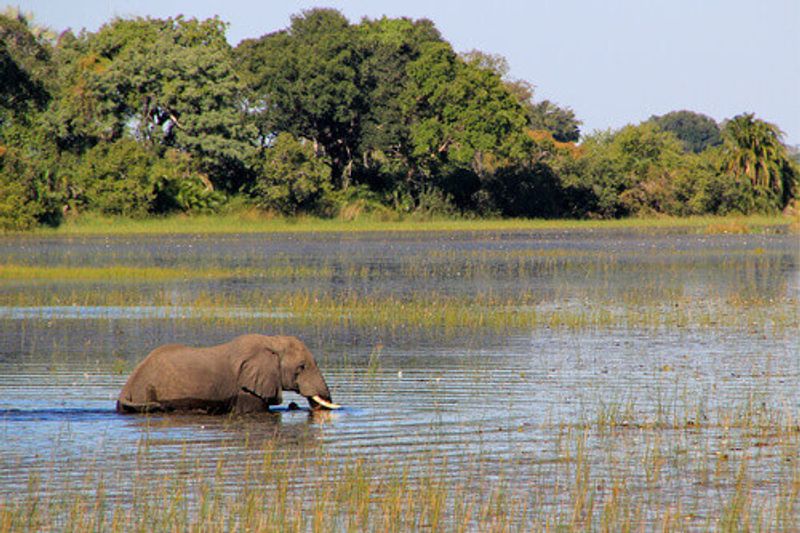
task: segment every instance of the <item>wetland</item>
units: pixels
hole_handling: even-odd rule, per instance
[[[790,530],[800,528],[800,239],[781,228],[751,234],[716,234],[661,227],[422,232],[61,235],[0,236],[0,530],[370,530],[374,531],[609,530]],[[135,364],[157,345],[176,342],[199,346],[221,343],[246,332],[297,335],[311,348],[341,411],[322,413],[285,409],[289,401],[306,402],[288,392],[274,413],[248,417],[159,415],[127,416],[114,412],[115,398]]]

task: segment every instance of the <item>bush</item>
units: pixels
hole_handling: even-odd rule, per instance
[[[587,154],[587,172],[582,178],[581,185],[591,190],[597,202],[590,215],[608,218],[629,215],[646,215],[670,213],[678,209],[675,196],[675,182],[685,170],[682,145],[672,133],[661,132],[653,123],[644,123],[638,126],[627,126],[614,133],[600,133],[589,137],[584,144]]]
[[[209,178],[198,171],[193,170],[190,154],[173,149],[169,149],[155,164],[152,169],[155,180],[156,197],[154,203],[154,211],[161,213],[176,211],[206,213],[219,211],[227,200],[224,194],[215,190]]]
[[[27,230],[40,223],[56,225],[61,217],[60,203],[61,197],[47,161],[39,160],[35,161],[22,156],[18,151],[0,145],[0,230]]]
[[[87,151],[73,170],[73,174],[70,180],[70,190],[74,207],[87,209],[111,215],[141,216],[151,211],[156,196],[155,181],[152,168],[156,160],[154,155],[132,139],[121,139],[111,143],[101,143]]]
[[[563,198],[563,191],[556,175],[548,165],[543,163],[537,163],[529,166],[517,168],[513,167],[501,168],[486,180],[485,189],[488,194],[489,204],[504,216],[534,218],[551,218],[559,216],[562,212]]]
[[[332,190],[331,175],[331,168],[326,160],[316,155],[311,143],[299,140],[287,133],[281,133],[264,152],[263,157],[256,165],[257,174],[253,190],[257,205],[262,208],[274,210],[286,215],[294,215],[300,212],[315,212],[322,208],[322,199]]]

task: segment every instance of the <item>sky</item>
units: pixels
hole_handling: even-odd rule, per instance
[[[230,24],[227,36],[231,44],[286,28],[292,15],[314,7],[333,7],[353,21],[384,16],[432,19],[443,36],[458,52],[477,50],[506,57],[510,67],[509,78],[526,80],[535,86],[535,100],[547,99],[573,109],[585,133],[636,124],[653,116],[684,109],[705,114],[719,121],[747,111],[780,127],[788,145],[800,145],[800,0],[483,0],[348,0],[344,1],[146,0],[19,0],[10,4],[34,15],[34,21],[56,29],[95,30],[115,17],[149,16],[158,18],[179,15],[203,19],[216,15]]]

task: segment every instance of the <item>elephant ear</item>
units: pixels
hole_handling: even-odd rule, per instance
[[[278,354],[268,350],[260,350],[260,351],[242,360],[240,365],[238,381],[239,388],[262,399],[270,405],[276,405],[281,403],[281,396],[282,386],[280,372],[280,363]]]

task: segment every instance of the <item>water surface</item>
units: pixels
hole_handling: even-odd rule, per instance
[[[441,468],[453,479],[478,479],[490,486],[512,465],[514,491],[557,483],[564,472],[557,468],[576,433],[591,428],[586,444],[599,499],[606,493],[602,483],[625,471],[632,486],[648,490],[653,511],[678,500],[701,527],[717,516],[735,487],[734,475],[717,479],[714,498],[698,476],[720,453],[750,457],[754,497],[769,498],[798,471],[778,444],[741,435],[747,432],[718,423],[726,413],[754,410],[800,419],[800,341],[797,335],[800,249],[796,235],[690,235],[678,232],[541,231],[463,234],[255,235],[148,237],[5,237],[0,240],[0,264],[66,268],[64,279],[0,279],[0,497],[13,499],[29,492],[33,478],[41,491],[93,491],[97,476],[115,480],[111,493],[123,494],[139,479],[186,471],[186,475],[212,474],[220,457],[233,473],[268,449],[409,469],[411,475]],[[168,415],[126,416],[114,413],[115,398],[134,364],[159,344],[177,342],[200,346],[220,343],[246,332],[295,334],[315,352],[336,401],[346,409],[323,417],[279,407],[275,413],[239,418]],[[297,294],[343,301],[389,302],[396,306],[426,297],[458,306],[482,305],[539,312],[547,320],[528,328],[479,323],[454,330],[412,321],[395,324],[327,320],[323,327],[298,319],[304,311],[284,303]],[[161,267],[187,271],[178,279],[69,279],[69,267]],[[639,463],[656,438],[669,458],[663,483],[654,487]],[[584,323],[557,318],[590,312],[607,318]],[[603,437],[601,426],[611,420],[623,433],[612,441]],[[231,276],[202,276],[204,269],[231,269]],[[564,496],[553,490],[551,506],[564,505]],[[287,392],[284,402],[306,403]],[[234,481],[225,490],[242,490]]]

